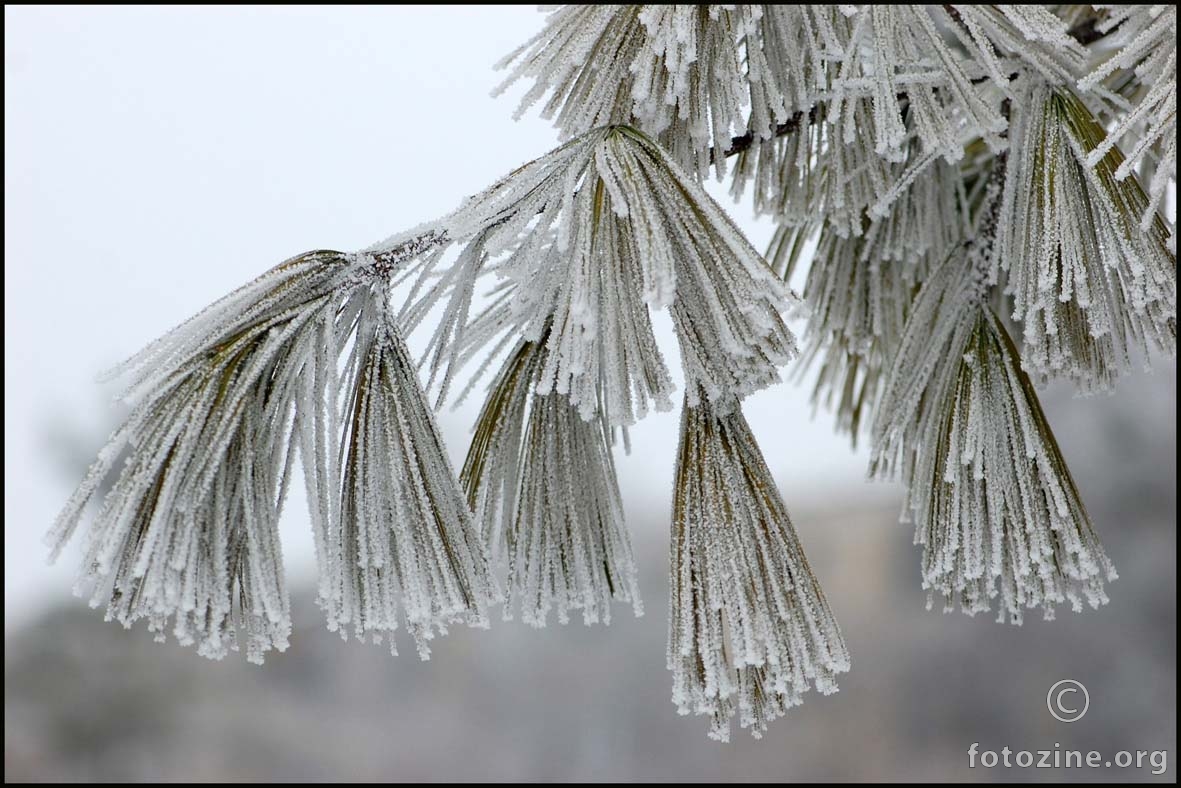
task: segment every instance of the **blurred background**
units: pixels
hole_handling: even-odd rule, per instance
[[[518,7],[56,9],[5,7],[5,780],[307,779],[438,780],[1176,780],[1176,369],[1170,361],[1124,380],[1115,395],[1081,399],[1053,387],[1042,400],[1109,554],[1120,572],[1106,608],[1013,627],[925,609],[910,526],[897,523],[900,489],[864,481],[866,460],[809,404],[810,381],[764,391],[745,408],[853,653],[853,668],[834,697],[811,696],[757,742],[735,727],[731,745],[706,740],[707,720],[676,716],[665,666],[668,519],[678,416],[658,413],[638,426],[619,473],[648,613],[638,620],[621,607],[609,627],[551,626],[542,630],[494,620],[491,631],[456,631],[435,645],[431,661],[338,639],[314,606],[311,537],[299,495],[290,499],[282,532],[296,620],[290,649],[256,668],[235,657],[215,664],[173,644],[158,645],[140,628],[125,631],[69,593],[80,556],[75,548],[47,567],[42,535],[119,417],[112,390],[93,383],[96,374],[216,298],[292,254],[311,248],[354,249],[444,213],[462,198],[557,143],[553,130],[533,114],[512,121],[520,87],[494,101],[492,64],[539,29],[542,15]],[[969,769],[967,749],[975,741],[984,750],[1168,751],[1167,769]],[[1069,726],[1049,716],[1045,692],[1067,677],[1090,690],[1089,714]],[[480,400],[439,415],[453,461],[461,461]],[[760,247],[773,229],[738,204],[732,211]],[[663,342],[671,338],[666,316],[658,315]]]

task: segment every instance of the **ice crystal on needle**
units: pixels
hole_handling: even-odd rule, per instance
[[[740,410],[721,415],[707,403],[690,407],[687,397],[683,409],[674,489],[671,552],[672,591],[669,624],[668,665],[673,674],[673,700],[681,714],[704,714],[712,717],[710,737],[725,741],[729,738],[730,720],[737,712],[741,726],[760,737],[769,722],[799,703],[811,687],[826,695],[837,690],[835,675],[849,669],[849,655],[836,621],[809,566],[769,470]]]
[[[535,393],[536,381],[545,366],[544,339],[539,343],[521,342],[508,359],[492,387],[476,426],[476,433],[460,476],[494,557],[507,554],[509,578],[506,617],[517,607],[526,623],[543,627],[551,608],[556,608],[559,622],[566,623],[572,610],[581,610],[584,623],[610,622],[610,604],[613,599],[632,603],[637,616],[643,614],[630,540],[625,526],[613,459],[609,429],[602,418],[585,421],[565,396]]]

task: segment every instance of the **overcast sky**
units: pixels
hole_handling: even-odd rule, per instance
[[[72,435],[89,456],[113,426],[110,392],[94,384],[95,375],[215,299],[291,255],[312,248],[356,249],[447,212],[463,198],[557,143],[555,130],[534,115],[512,121],[518,89],[497,100],[488,95],[500,78],[490,65],[538,30],[544,15],[527,7],[259,8],[5,8],[5,624],[18,622],[68,589],[76,569],[77,549],[47,568],[41,538],[75,483],[52,447],[50,433]],[[746,411],[788,502],[815,504],[825,495],[860,493],[866,457],[851,452],[823,412],[812,421],[807,386],[786,385],[748,399]],[[633,432],[634,454],[621,460],[620,476],[629,513],[668,511],[677,414],[658,414]],[[300,496],[292,499],[282,537],[295,575],[310,568],[312,546]],[[478,397],[463,408],[440,415],[450,451],[458,462],[480,402]],[[772,230],[740,206],[732,211],[761,248]],[[677,359],[666,316],[656,319],[671,361]],[[666,539],[664,532],[635,534],[637,539]]]

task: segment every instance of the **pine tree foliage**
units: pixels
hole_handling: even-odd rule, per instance
[[[437,219],[354,253],[313,251],[283,263],[149,345],[117,371],[130,377],[131,416],[114,434],[49,534],[55,555],[86,522],[82,586],[124,626],[146,618],[150,629],[218,658],[242,644],[252,662],[286,645],[291,631],[277,523],[299,457],[319,563],[319,601],[333,630],[389,645],[404,624],[425,659],[430,641],[455,623],[485,626],[496,603],[529,623],[608,622],[615,601],[643,609],[612,453],[634,423],[674,404],[674,376],[653,331],[652,312],[669,311],[684,380],[673,498],[668,663],[678,710],[711,717],[711,736],[727,739],[733,717],[757,736],[812,688],[827,695],[851,662],[843,638],[740,406],[744,398],[779,381],[784,365],[817,373],[813,402],[833,411],[838,430],[870,441],[872,475],[901,480],[922,557],[922,584],[949,608],[1020,623],[1026,611],[1100,606],[1115,575],[1039,403],[1035,385],[1062,379],[1083,392],[1112,388],[1133,364],[1175,355],[1176,9],[1171,6],[567,5],[551,11],[540,32],[503,60],[504,83],[529,82],[517,114],[536,106],[556,124],[561,142]],[[472,394],[496,365],[460,476],[455,477],[431,411]],[[758,253],[702,184],[711,173],[777,226],[766,256]],[[404,337],[434,323],[417,364]],[[784,320],[805,314],[801,346]],[[786,283],[806,265],[802,300]],[[107,480],[114,486],[88,517],[90,501]]]
[[[128,626],[143,617],[161,640],[171,618],[175,637],[183,644],[196,644],[203,655],[218,658],[238,646],[238,629],[245,633],[247,657],[260,663],[269,649],[286,649],[291,625],[276,524],[290,478],[292,414],[300,400],[326,400],[333,394],[326,381],[310,378],[303,359],[331,353],[338,334],[336,315],[352,287],[350,257],[332,252],[314,252],[286,261],[151,344],[116,370],[134,376],[126,398],[135,404],[126,423],[117,430],[58,519],[49,537],[57,553],[79,525],[88,501],[123,457],[114,485],[88,530],[83,582],[94,587],[91,605],[107,604],[108,616]]]
[[[341,479],[338,520],[327,519],[319,541],[324,546],[321,570],[327,592],[319,599],[327,614],[330,630],[352,625],[358,640],[388,638],[392,651],[397,654],[392,634],[398,628],[399,606],[424,660],[430,654],[427,642],[453,622],[486,627],[485,607],[499,596],[487,565],[487,555],[451,466],[425,396],[418,383],[415,366],[386,305],[385,292],[366,287],[367,300],[356,314],[356,339],[347,359],[340,445],[344,454],[343,469],[331,467],[335,456],[317,458],[325,472],[311,478]],[[311,489],[312,500],[327,498],[320,489]],[[326,448],[333,453],[337,448],[329,441]]]
[[[909,487],[907,506],[916,523],[916,543],[923,545],[923,586],[946,597],[949,610],[958,605],[969,614],[987,610],[998,595],[999,619],[1021,623],[1024,607],[1039,607],[1052,619],[1055,605],[1068,602],[1078,611],[1086,600],[1093,608],[1107,601],[1102,582],[1115,578],[1115,572],[1102,549],[1026,373],[1020,367],[1016,347],[985,299],[989,251],[986,226],[927,278],[915,304],[885,384],[874,427],[872,472],[887,475],[897,472]]]
[[[769,722],[801,702],[801,695],[812,688],[826,695],[836,691],[835,674],[849,670],[849,655],[837,623],[807,561],[765,461],[740,410],[721,414],[709,404],[691,406],[687,397],[683,408],[675,480],[671,542],[672,597],[669,624],[669,667],[673,674],[673,699],[681,713],[711,715],[711,738],[729,740],[730,719],[737,710],[741,726],[760,737]]]
[[[610,604],[613,599],[632,603],[637,616],[643,612],[630,540],[623,521],[623,510],[611,450],[612,434],[604,419],[583,420],[567,398],[555,393],[537,393],[537,382],[545,367],[545,335],[539,342],[521,342],[506,361],[483,408],[461,476],[472,508],[496,557],[503,551],[509,563],[509,597],[504,614],[509,618],[513,606],[518,606],[525,622],[544,627],[550,607],[556,607],[559,621],[567,624],[570,610],[581,610],[584,623],[610,622]]]
[[[540,393],[553,391],[568,397],[586,420],[602,409],[610,425],[628,425],[643,417],[650,407],[671,409],[672,382],[652,332],[648,309],[669,307],[686,352],[685,373],[712,400],[741,397],[779,381],[778,368],[793,356],[796,345],[781,316],[794,299],[713,198],[647,136],[625,125],[594,129],[515,171],[438,223],[433,235],[464,248],[451,264],[436,246],[421,264],[419,278],[437,278],[409,308],[415,323],[440,301],[447,301],[445,317],[430,346],[451,352],[433,356],[432,377],[508,329],[534,342],[550,324],[545,365],[537,387]],[[471,297],[479,279],[494,269],[507,291],[468,327]],[[414,231],[372,248],[379,253],[402,247]]]
[[[1119,162],[1114,173],[1115,179],[1124,180],[1134,173],[1137,164],[1149,164],[1149,198],[1141,215],[1142,229],[1146,231],[1160,221],[1158,211],[1170,186],[1175,190],[1177,143],[1176,108],[1176,66],[1177,8],[1169,5],[1131,5],[1127,6],[1103,6],[1107,14],[1099,29],[1110,33],[1112,42],[1120,46],[1119,51],[1078,82],[1084,90],[1095,90],[1114,82],[1112,89],[1132,99],[1133,107],[1088,155],[1088,164],[1094,168],[1110,154],[1122,140],[1131,139],[1127,158]],[[1169,250],[1176,255],[1175,224],[1170,226]]]
[[[1035,79],[1014,106],[1013,149],[1008,161],[1012,174],[1006,181],[1005,206],[995,262],[1007,270],[1015,317],[1024,327],[1024,366],[1040,378],[1065,377],[1084,387],[1111,387],[1114,377],[1127,369],[1136,349],[1148,346],[1167,353],[1176,345],[1176,270],[1163,221],[1158,218],[1146,229],[1137,220],[1149,203],[1136,178],[1117,179],[1123,160],[1118,148],[1112,148],[1092,167],[1089,156],[1099,145],[1104,133],[1088,109],[1067,87],[1054,89]]]

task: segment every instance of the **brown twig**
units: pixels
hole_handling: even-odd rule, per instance
[[[724,158],[736,155],[750,148],[755,143],[755,135],[749,131],[741,135],[733,137],[729,145],[723,153]],[[795,112],[793,116],[783,123],[779,124],[775,129],[772,138],[796,132],[800,127],[804,114],[803,110]],[[815,104],[807,113],[809,125],[815,123],[817,111]],[[710,155],[710,164],[715,163],[715,151],[711,148]]]
[[[1118,28],[1118,24],[1107,30],[1099,30],[1098,26],[1102,19],[1098,16],[1090,16],[1074,25],[1067,31],[1070,36],[1085,46],[1103,38]],[[730,144],[723,152],[725,158],[744,152],[754,145],[756,138],[753,132],[749,131],[732,138]],[[798,131],[802,123],[804,112],[798,111],[790,118],[776,127],[770,138],[775,138]],[[808,125],[816,122],[817,109],[815,105],[808,112]],[[954,20],[959,20],[959,13],[950,6],[943,6]],[[709,161],[712,165],[716,159],[716,149],[710,149]],[[975,85],[987,80],[987,77],[971,80]],[[900,93],[897,98],[903,101],[906,97],[906,93]]]
[[[1105,37],[1119,28],[1123,20],[1107,30],[1101,30],[1097,27],[1102,20],[1100,16],[1090,16],[1077,23],[1068,30],[1068,34],[1081,44],[1086,46]]]

